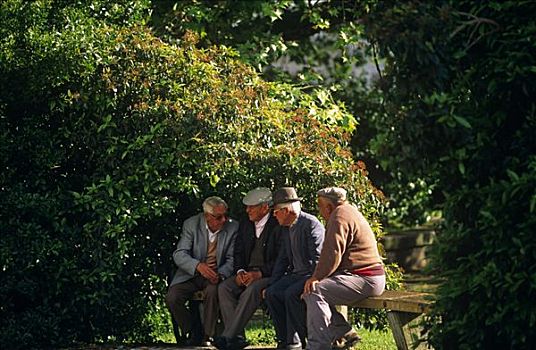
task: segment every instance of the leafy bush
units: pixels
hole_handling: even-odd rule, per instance
[[[472,349],[476,347],[509,349],[532,348],[536,341],[535,334],[529,330],[536,326],[536,307],[533,302],[535,295],[536,270],[535,259],[536,243],[533,238],[536,227],[536,192],[536,157],[530,157],[528,171],[519,175],[511,171],[508,178],[481,188],[467,189],[454,196],[448,209],[453,217],[447,220],[448,224],[441,236],[435,253],[447,282],[439,286],[435,312],[428,325],[431,330],[431,343],[438,349]]]
[[[379,237],[382,233],[378,217],[382,207],[381,195],[369,182],[363,165],[354,163],[347,148],[352,118],[327,96],[309,96],[289,86],[263,82],[251,68],[239,62],[233,50],[220,47],[196,49],[196,36],[188,34],[177,47],[162,42],[143,27],[144,2],[123,1],[113,6],[101,1],[38,1],[30,3],[13,0],[2,2],[0,10],[0,162],[0,218],[1,228],[0,260],[2,265],[0,343],[9,348],[57,346],[81,342],[150,340],[165,324],[147,313],[162,312],[161,300],[182,221],[198,211],[205,196],[217,194],[228,200],[235,215],[241,210],[241,195],[255,186],[295,185],[308,208],[314,208],[316,189],[334,184],[349,188]]]
[[[377,155],[386,154],[389,166],[408,177],[432,178],[439,192],[446,226],[440,232],[432,260],[434,272],[445,278],[437,293],[437,302],[427,325],[429,342],[437,349],[455,349],[498,348],[505,349],[534,348],[536,340],[532,331],[536,321],[536,309],[533,304],[536,291],[536,259],[532,234],[536,231],[535,154],[536,147],[534,135],[536,103],[532,97],[536,92],[534,73],[535,43],[525,41],[536,34],[531,14],[536,10],[535,3],[530,1],[467,1],[425,2],[411,1],[398,4],[382,2],[372,12],[369,29],[387,59],[385,74],[386,110],[392,114],[384,114],[380,121],[384,126],[377,139],[384,148]]]

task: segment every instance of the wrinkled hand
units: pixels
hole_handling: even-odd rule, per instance
[[[319,282],[317,278],[312,277],[307,280],[306,280],[301,298],[302,298],[306,295],[310,294],[315,291],[316,285]]]
[[[262,272],[260,271],[252,271],[250,272],[246,272],[245,274],[244,283],[247,287],[248,286],[255,281],[261,278],[262,278]]]
[[[196,270],[205,278],[210,281],[214,280],[214,279],[218,280],[219,278],[217,272],[210,268],[208,264],[202,262],[197,265]]]
[[[244,286],[245,284],[246,273],[245,271],[241,271],[239,272],[238,272],[235,278],[235,283],[239,286]]]

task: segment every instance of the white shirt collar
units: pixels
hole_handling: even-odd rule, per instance
[[[255,224],[255,234],[257,238],[259,238],[268,220],[270,213],[267,213],[262,219],[257,222],[253,223]]]
[[[215,231],[217,232],[212,232],[208,226],[208,224],[206,224],[206,226],[208,233],[209,242],[212,243],[216,238],[217,233],[221,231],[222,230]]]

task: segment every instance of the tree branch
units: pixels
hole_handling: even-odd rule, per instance
[[[383,78],[381,70],[379,65],[377,49],[376,50],[376,45],[377,44],[373,43],[372,44],[373,57],[376,68],[380,78],[380,80],[383,80]]]
[[[485,36],[493,33],[499,30],[500,26],[498,23],[493,20],[486,18],[478,17],[472,14],[464,12],[455,11],[454,14],[455,14],[471,18],[473,19],[464,22],[457,27],[449,36],[450,40],[451,39],[464,29],[472,26],[473,28],[466,42],[466,49],[468,49],[475,45],[479,41]],[[484,24],[489,24],[495,27],[490,31],[486,33],[481,34],[475,39],[473,39],[480,25]]]

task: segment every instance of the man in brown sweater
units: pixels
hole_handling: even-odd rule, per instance
[[[308,336],[307,349],[314,350],[326,350],[334,348],[348,348],[357,342],[359,338],[352,327],[336,309],[335,305],[345,304],[363,299],[369,296],[382,295],[385,285],[385,276],[382,262],[377,247],[375,237],[367,221],[355,206],[346,201],[346,192],[343,188],[329,187],[318,191],[318,205],[321,215],[327,222],[325,238],[320,257],[312,277],[307,280],[304,286],[303,297],[307,306],[307,322]]]

